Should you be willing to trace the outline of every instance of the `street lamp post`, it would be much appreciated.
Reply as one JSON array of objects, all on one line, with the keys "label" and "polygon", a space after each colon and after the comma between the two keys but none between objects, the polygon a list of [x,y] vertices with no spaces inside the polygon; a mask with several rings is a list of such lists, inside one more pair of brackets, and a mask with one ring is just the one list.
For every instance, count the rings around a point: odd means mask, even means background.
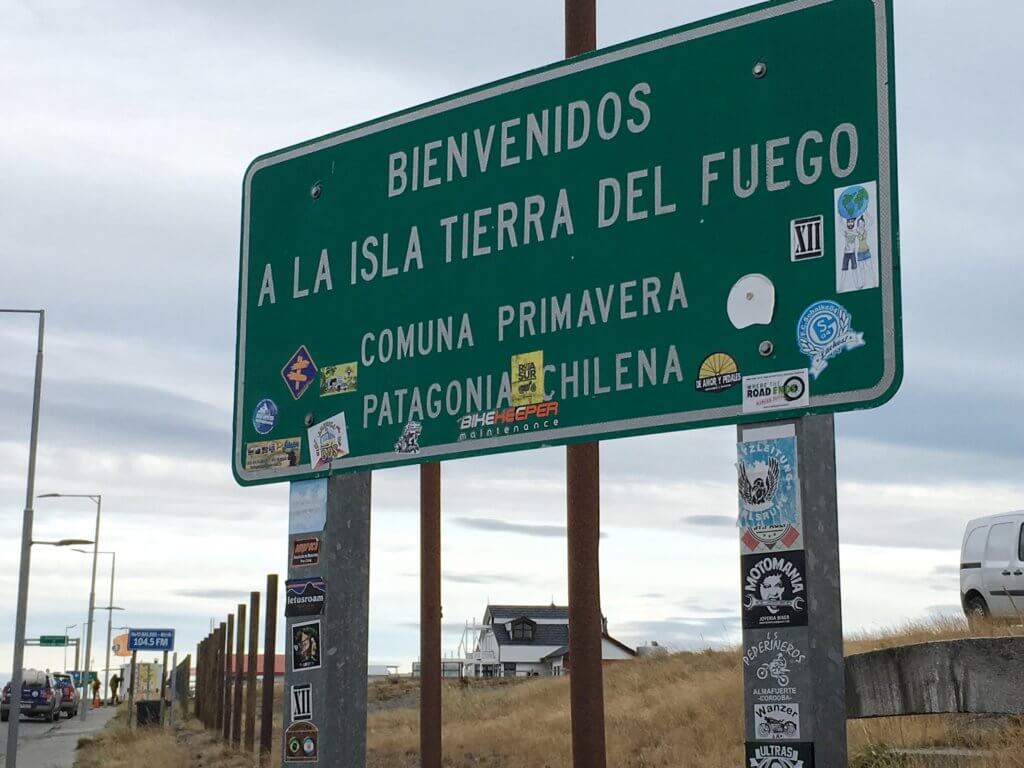
[{"label": "street lamp post", "polygon": [[67,643],[69,629],[77,627],[77,624],[70,625],[65,625],[65,636],[64,655],[63,672],[66,673],[67,671],[67,649],[68,641]]},{"label": "street lamp post", "polygon": [[[95,589],[98,553],[102,495],[98,494],[73,494],[52,493],[39,495],[39,498],[88,498],[96,503],[96,514],[93,556],[88,616],[85,662],[83,666],[82,686],[83,690],[82,700],[87,701],[88,674],[90,663],[95,603]],[[82,706],[80,710],[80,717],[83,721],[87,719],[88,706]]]},{"label": "street lamp post", "polygon": [[38,330],[27,476],[26,497],[23,520],[15,630],[11,687],[12,702],[19,701],[17,713],[13,710],[9,719],[7,747],[5,762],[7,768],[16,768],[21,691],[23,680],[23,670],[32,533],[34,512],[33,504],[42,376],[43,349],[45,310],[1,309],[1,313],[38,314]]},{"label": "street lamp post", "polygon": [[[102,551],[98,554],[109,554],[112,558],[108,607],[106,609],[108,612],[107,633],[104,684],[104,690],[109,697],[110,656],[112,639],[112,610],[125,610],[113,605],[115,572],[116,566],[116,552],[112,551]],[[87,551],[75,549],[74,551],[86,554],[90,554]]]}]

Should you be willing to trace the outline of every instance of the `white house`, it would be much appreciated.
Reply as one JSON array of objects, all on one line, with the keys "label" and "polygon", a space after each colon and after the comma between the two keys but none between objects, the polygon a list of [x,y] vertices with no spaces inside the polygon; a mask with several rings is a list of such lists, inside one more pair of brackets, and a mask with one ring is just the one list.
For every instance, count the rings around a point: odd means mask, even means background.
[{"label": "white house", "polygon": [[[474,633],[473,641],[466,644],[464,675],[472,677],[516,677],[561,674],[566,670],[569,636],[568,607],[551,605],[545,606],[505,605],[487,605],[481,624],[474,624],[471,629]],[[636,652],[608,635],[606,630],[603,635],[602,658],[607,661],[636,658]]]}]

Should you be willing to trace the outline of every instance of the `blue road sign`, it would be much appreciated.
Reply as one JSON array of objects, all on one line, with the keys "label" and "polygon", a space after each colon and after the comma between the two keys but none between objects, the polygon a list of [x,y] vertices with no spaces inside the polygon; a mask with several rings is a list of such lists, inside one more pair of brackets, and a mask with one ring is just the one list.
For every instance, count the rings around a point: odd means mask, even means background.
[{"label": "blue road sign", "polygon": [[174,647],[174,629],[129,629],[128,646],[128,651],[172,651]]}]

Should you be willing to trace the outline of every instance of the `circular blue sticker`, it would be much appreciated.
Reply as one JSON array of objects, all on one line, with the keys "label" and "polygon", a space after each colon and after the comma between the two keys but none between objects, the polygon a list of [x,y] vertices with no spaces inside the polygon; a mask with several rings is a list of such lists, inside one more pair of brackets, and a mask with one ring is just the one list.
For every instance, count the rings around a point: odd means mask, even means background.
[{"label": "circular blue sticker", "polygon": [[253,413],[252,421],[255,429],[259,434],[264,435],[270,433],[276,425],[278,414],[278,409],[275,403],[269,399],[263,399],[257,405]]}]

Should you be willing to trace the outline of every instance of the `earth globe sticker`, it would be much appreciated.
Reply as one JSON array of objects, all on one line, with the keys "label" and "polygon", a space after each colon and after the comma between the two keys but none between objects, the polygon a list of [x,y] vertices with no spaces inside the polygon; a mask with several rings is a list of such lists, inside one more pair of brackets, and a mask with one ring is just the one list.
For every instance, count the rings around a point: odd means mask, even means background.
[{"label": "earth globe sticker", "polygon": [[870,201],[870,196],[867,190],[861,185],[852,185],[843,191],[838,197],[837,206],[837,210],[840,216],[847,220],[856,219],[862,215],[867,209]]}]

